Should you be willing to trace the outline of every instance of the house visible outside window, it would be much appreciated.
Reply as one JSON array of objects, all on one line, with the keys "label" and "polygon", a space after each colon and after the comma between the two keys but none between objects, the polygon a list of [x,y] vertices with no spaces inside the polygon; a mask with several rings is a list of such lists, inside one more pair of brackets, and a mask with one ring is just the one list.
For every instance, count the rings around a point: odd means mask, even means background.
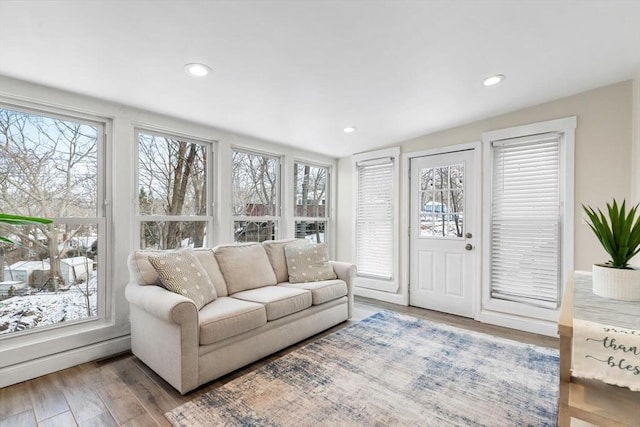
[{"label": "house visible outside window", "polygon": [[355,215],[354,224],[355,235],[354,256],[358,271],[357,286],[387,292],[396,292],[398,288],[398,264],[397,260],[398,244],[398,162],[399,148],[392,148],[354,156],[355,183],[354,190]]},{"label": "house visible outside window", "polygon": [[488,206],[485,224],[485,274],[483,290],[483,301],[485,306],[494,310],[544,319],[552,319],[560,305],[564,280],[573,265],[573,137],[575,125],[575,117],[486,133],[483,137],[486,169],[485,195]]},{"label": "house visible outside window", "polygon": [[295,238],[303,238],[315,243],[327,242],[327,227],[329,215],[329,208],[327,203],[328,195],[329,169],[326,167],[312,165],[299,162],[294,164],[294,186],[295,204],[294,208],[295,234]]},{"label": "house visible outside window", "polygon": [[234,150],[232,154],[232,213],[235,242],[260,242],[277,238],[280,209],[279,193],[280,167],[280,158],[246,151]]},{"label": "house visible outside window", "polygon": [[183,247],[206,247],[213,228],[210,197],[212,185],[210,168],[211,160],[211,144],[145,130],[137,130],[138,148],[138,216],[140,235],[140,248],[145,249],[173,249]]},{"label": "house visible outside window", "polygon": [[45,217],[53,220],[53,224],[4,227],[0,229],[0,234],[16,244],[0,244],[0,339],[41,328],[64,324],[69,325],[81,321],[104,316],[105,284],[106,267],[103,245],[107,214],[104,203],[104,145],[105,123],[84,118],[37,112],[0,105],[0,212],[19,215]]}]

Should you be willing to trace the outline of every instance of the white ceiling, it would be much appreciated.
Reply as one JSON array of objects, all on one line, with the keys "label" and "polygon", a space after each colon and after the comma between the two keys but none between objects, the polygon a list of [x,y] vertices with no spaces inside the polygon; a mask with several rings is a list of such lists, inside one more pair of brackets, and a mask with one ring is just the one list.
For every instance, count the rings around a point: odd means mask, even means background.
[{"label": "white ceiling", "polygon": [[[217,127],[226,130],[339,157],[393,143],[631,78],[640,67],[640,0],[616,1],[541,0],[467,1],[330,1],[150,1],[139,0],[33,1],[0,0],[0,74],[85,94]],[[211,76],[197,80],[186,75],[182,68],[188,62],[202,62],[214,69]],[[498,87],[483,88],[481,79],[495,73],[505,74],[508,78]],[[357,126],[355,134],[342,133],[344,126]]]}]

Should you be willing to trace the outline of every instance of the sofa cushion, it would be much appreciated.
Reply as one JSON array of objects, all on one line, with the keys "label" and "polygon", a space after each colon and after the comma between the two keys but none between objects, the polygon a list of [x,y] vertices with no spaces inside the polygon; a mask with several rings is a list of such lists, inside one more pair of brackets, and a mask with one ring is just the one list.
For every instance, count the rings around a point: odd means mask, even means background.
[{"label": "sofa cushion", "polygon": [[271,240],[262,242],[265,248],[268,257],[275,274],[278,283],[284,282],[288,282],[289,278],[284,247],[291,244],[307,245],[310,243],[305,239],[283,239],[281,240]]},{"label": "sofa cushion", "polygon": [[278,286],[268,286],[255,289],[249,290],[233,294],[231,296],[240,300],[256,302],[264,305],[266,310],[267,320],[270,321],[304,310],[312,305],[312,296],[310,291]]},{"label": "sofa cushion", "polygon": [[225,296],[229,296],[224,278],[221,272],[217,261],[211,248],[198,248],[193,250],[193,253],[200,262],[211,279],[215,288],[218,297]]},{"label": "sofa cushion", "polygon": [[200,345],[205,345],[214,343],[225,339],[254,329],[266,324],[267,320],[265,307],[261,304],[228,297],[221,297],[201,308],[199,315],[199,339]]},{"label": "sofa cushion", "polygon": [[263,246],[258,243],[250,243],[248,244],[239,244],[221,245],[214,248],[214,253],[226,283],[229,295],[242,291],[277,284],[276,277]]},{"label": "sofa cushion", "polygon": [[347,284],[342,280],[337,279],[335,280],[329,280],[314,282],[298,283],[294,284],[290,283],[282,283],[277,286],[288,287],[298,289],[302,289],[310,291],[312,295],[312,305],[319,305],[329,301],[337,299],[347,295]]},{"label": "sofa cushion", "polygon": [[336,279],[336,275],[328,259],[328,246],[325,242],[320,244],[312,244],[304,246],[298,245],[289,245],[285,246],[286,259],[290,283],[296,283],[313,282]]},{"label": "sofa cushion", "polygon": [[167,251],[157,250],[138,250],[131,253],[128,258],[128,264],[130,276],[129,280],[133,283],[144,285],[161,285],[160,279],[157,272],[153,266],[149,261],[149,256],[156,256],[164,253]]},{"label": "sofa cushion", "polygon": [[153,256],[149,256],[149,261],[157,271],[161,284],[167,289],[173,292],[187,297],[194,301],[195,304],[199,311],[206,304],[216,299],[217,295],[212,281],[198,259],[194,256],[192,248],[187,248],[174,251],[169,251]]}]

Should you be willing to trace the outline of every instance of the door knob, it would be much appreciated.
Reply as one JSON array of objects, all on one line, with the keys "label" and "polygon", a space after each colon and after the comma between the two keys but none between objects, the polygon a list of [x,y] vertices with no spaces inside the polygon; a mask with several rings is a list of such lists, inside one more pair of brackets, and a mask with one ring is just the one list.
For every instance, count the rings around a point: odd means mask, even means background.
[{"label": "door knob", "polygon": [[474,247],[470,244],[466,244],[465,247],[465,248],[467,251],[471,251],[473,248]]},{"label": "door knob", "polygon": [[472,238],[472,233],[469,233],[469,232],[465,234],[465,238],[469,239]]}]

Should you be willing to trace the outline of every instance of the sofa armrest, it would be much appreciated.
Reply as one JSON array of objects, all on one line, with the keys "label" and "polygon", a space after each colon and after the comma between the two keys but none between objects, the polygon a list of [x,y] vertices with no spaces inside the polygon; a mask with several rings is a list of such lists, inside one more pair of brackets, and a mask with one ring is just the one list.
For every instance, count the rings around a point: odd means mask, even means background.
[{"label": "sofa armrest", "polygon": [[352,317],[354,301],[354,287],[357,270],[356,265],[351,263],[344,262],[338,261],[329,261],[335,272],[338,278],[342,280],[346,283],[348,291],[348,317],[351,318]]},{"label": "sofa armrest", "polygon": [[125,289],[125,295],[130,304],[131,341],[132,351],[136,356],[183,394],[198,386],[198,359],[199,337],[198,311],[192,300],[155,285],[142,285],[130,282]]},{"label": "sofa armrest", "polygon": [[129,303],[133,304],[157,318],[163,321],[183,325],[194,325],[196,328],[198,324],[198,311],[193,301],[186,297],[169,291],[159,286],[153,285],[141,285],[133,283],[129,283],[125,289],[125,296]]}]

